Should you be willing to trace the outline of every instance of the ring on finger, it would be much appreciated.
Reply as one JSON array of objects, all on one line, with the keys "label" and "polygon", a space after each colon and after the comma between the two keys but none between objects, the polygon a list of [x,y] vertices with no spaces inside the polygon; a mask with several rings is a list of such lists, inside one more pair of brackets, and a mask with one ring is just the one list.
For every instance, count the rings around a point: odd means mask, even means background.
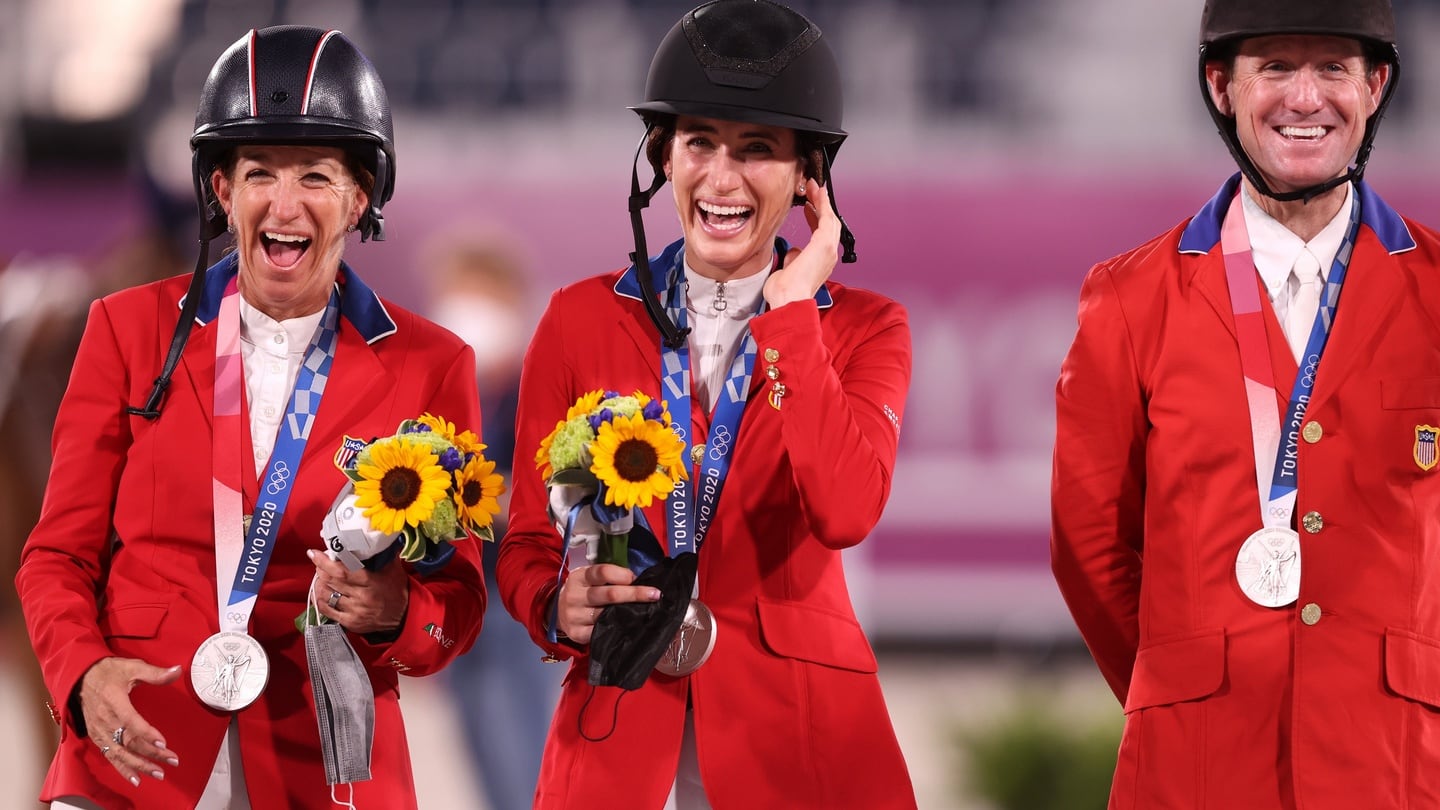
[{"label": "ring on finger", "polygon": [[339,600],[344,595],[338,591],[332,591],[327,600],[327,604],[329,608],[334,609],[338,607]]},{"label": "ring on finger", "polygon": [[123,746],[123,737],[125,730],[125,726],[120,726],[113,731],[111,737],[113,744]]},{"label": "ring on finger", "polygon": [[110,745],[103,745],[99,747],[103,755],[107,755],[110,749]]}]

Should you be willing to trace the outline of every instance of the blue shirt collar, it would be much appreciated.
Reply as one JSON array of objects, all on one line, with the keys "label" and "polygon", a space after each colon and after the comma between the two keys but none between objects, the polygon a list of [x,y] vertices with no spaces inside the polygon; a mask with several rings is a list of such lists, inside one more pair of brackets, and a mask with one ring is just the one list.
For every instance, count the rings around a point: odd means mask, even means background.
[{"label": "blue shirt collar", "polygon": [[[396,332],[397,328],[380,299],[343,260],[340,265],[341,315],[351,324],[367,343],[373,343]],[[206,272],[202,296],[195,321],[202,327],[217,317],[221,299],[229,282],[238,272],[238,254],[231,253],[210,267]],[[184,303],[183,296],[180,305]]]},{"label": "blue shirt collar", "polygon": [[[653,289],[658,292],[666,288],[666,273],[682,259],[684,240],[680,239],[670,244],[657,256],[649,258],[649,266]],[[632,264],[621,276],[614,286],[615,293],[620,296],[643,302],[637,269]],[[820,309],[825,309],[833,306],[833,299],[826,285],[822,285],[814,297]],[[783,256],[789,249],[788,243],[783,239],[777,238],[777,251]]]},{"label": "blue shirt collar", "polygon": [[[1207,254],[1219,243],[1223,217],[1239,187],[1241,176],[1238,172],[1231,176],[1187,225],[1181,237],[1178,248],[1180,253]],[[1414,250],[1416,244],[1406,225],[1399,215],[1363,181],[1357,184],[1358,193],[1357,204],[1361,205],[1361,223],[1373,231],[1384,248],[1392,255]]]}]

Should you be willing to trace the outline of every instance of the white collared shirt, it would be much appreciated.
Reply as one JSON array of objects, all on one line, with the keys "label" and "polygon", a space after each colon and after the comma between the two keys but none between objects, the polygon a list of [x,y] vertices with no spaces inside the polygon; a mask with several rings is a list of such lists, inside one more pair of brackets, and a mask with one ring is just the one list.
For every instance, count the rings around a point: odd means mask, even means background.
[{"label": "white collared shirt", "polygon": [[1321,282],[1326,281],[1347,229],[1354,201],[1353,184],[1346,183],[1345,199],[1335,217],[1312,239],[1307,243],[1266,212],[1252,197],[1248,189],[1242,192],[1242,203],[1255,266],[1261,277],[1278,319],[1282,324],[1286,322],[1289,300],[1287,282],[1301,250],[1308,250],[1319,263]]},{"label": "white collared shirt", "polygon": [[[719,282],[700,275],[685,262],[686,302],[691,328],[687,341],[692,361],[692,374],[696,394],[705,404],[707,411],[713,411],[723,388],[749,319],[758,312],[763,302],[763,288],[774,260],[771,264],[758,273],[742,278]],[[715,308],[722,298],[725,307],[722,311]]]},{"label": "white collared shirt", "polygon": [[240,336],[243,372],[249,409],[249,424],[256,471],[259,475],[268,462],[305,354],[324,313],[323,309],[310,315],[280,321],[276,321],[246,302],[242,296],[240,303]]}]

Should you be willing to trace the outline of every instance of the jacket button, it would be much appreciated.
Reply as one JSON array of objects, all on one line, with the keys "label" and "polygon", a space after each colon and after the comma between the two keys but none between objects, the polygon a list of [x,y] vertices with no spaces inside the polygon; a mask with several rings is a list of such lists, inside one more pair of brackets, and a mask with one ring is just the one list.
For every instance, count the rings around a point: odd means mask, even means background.
[{"label": "jacket button", "polygon": [[1320,513],[1316,511],[1310,511],[1305,514],[1301,520],[1302,525],[1306,532],[1312,534],[1320,533],[1324,525],[1324,521]]},{"label": "jacket button", "polygon": [[1313,602],[1305,605],[1301,611],[1301,621],[1308,626],[1314,626],[1319,622],[1322,616],[1322,611],[1319,605]]},{"label": "jacket button", "polygon": [[1302,436],[1306,442],[1313,444],[1318,443],[1323,436],[1324,432],[1323,428],[1319,422],[1311,421],[1306,423],[1302,429]]}]

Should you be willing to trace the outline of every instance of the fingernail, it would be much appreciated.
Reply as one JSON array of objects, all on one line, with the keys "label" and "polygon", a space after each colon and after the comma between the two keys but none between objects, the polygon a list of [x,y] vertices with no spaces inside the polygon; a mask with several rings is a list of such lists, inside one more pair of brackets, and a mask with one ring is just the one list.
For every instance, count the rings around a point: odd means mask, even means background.
[{"label": "fingernail", "polygon": [[155,747],[162,750],[167,748],[165,741],[162,739],[157,739],[153,742]]},{"label": "fingernail", "polygon": [[307,549],[306,552],[307,558],[313,560],[315,556],[315,550],[311,549]]},{"label": "fingernail", "polygon": [[130,783],[135,787],[139,787],[140,783],[139,777],[132,775],[129,779]]},{"label": "fingernail", "polygon": [[165,760],[167,764],[173,767],[178,767],[179,763],[179,759],[174,757],[170,757]]},{"label": "fingernail", "polygon": [[648,595],[651,602],[660,600],[661,596],[661,592],[657,589],[651,589]]},{"label": "fingernail", "polygon": [[163,781],[164,777],[163,772],[158,769],[150,771],[150,775],[156,780]]}]

